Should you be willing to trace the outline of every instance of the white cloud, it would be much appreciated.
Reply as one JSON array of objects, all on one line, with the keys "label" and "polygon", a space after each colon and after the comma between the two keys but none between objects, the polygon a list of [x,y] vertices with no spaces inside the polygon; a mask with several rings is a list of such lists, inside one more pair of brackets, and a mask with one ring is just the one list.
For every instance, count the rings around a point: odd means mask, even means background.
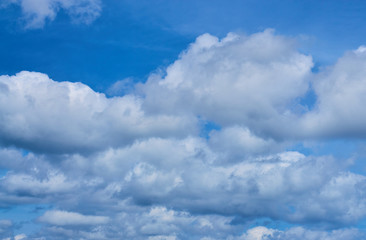
[{"label": "white cloud", "polygon": [[86,152],[100,150],[108,147],[119,146],[132,143],[137,138],[144,138],[148,136],[184,136],[196,131],[195,121],[186,117],[163,115],[146,116],[141,109],[141,99],[132,95],[120,97],[108,98],[103,94],[95,92],[87,86],[81,83],[61,82],[56,82],[50,79],[45,74],[23,71],[14,76],[0,76],[0,111],[2,115],[0,119],[0,141],[7,145],[13,145],[34,151],[49,152]]},{"label": "white cloud", "polygon": [[16,4],[20,5],[23,15],[25,22],[25,28],[42,28],[47,21],[53,21],[60,10],[61,9],[65,10],[73,19],[75,21],[84,23],[88,24],[95,20],[99,16],[102,9],[100,0],[4,0],[9,3]]},{"label": "white cloud", "polygon": [[158,235],[160,236],[155,236],[147,238],[150,240],[175,240],[177,239],[176,236],[170,236]]},{"label": "white cloud", "polygon": [[157,207],[139,206],[127,204],[120,204],[119,207],[123,206],[123,211],[117,211],[114,218],[109,221],[107,225],[91,226],[82,226],[82,229],[75,226],[68,225],[60,226],[52,226],[44,230],[40,236],[53,236],[57,235],[61,239],[72,238],[103,239],[176,239],[187,239],[192,238],[192,234],[197,237],[212,236],[216,236],[216,239],[225,239],[234,232],[242,232],[241,226],[231,226],[230,222],[233,218],[216,215],[193,215],[185,211],[170,210],[165,207]]},{"label": "white cloud", "polygon": [[259,226],[248,230],[244,238],[246,240],[260,240],[267,239],[272,236],[275,231],[274,229],[269,229],[265,227],[261,226]]},{"label": "white cloud", "polygon": [[[0,143],[7,148],[0,149],[0,168],[7,171],[0,179],[0,206],[25,203],[35,204],[41,202],[66,211],[53,210],[45,212],[39,219],[45,226],[36,237],[57,235],[61,239],[69,238],[104,239],[186,239],[243,239],[247,240],[292,239],[359,239],[360,233],[352,228],[330,231],[312,230],[305,227],[317,225],[318,229],[351,226],[366,217],[366,176],[347,171],[346,164],[330,156],[307,156],[297,151],[291,151],[291,141],[323,137],[365,136],[366,131],[364,125],[366,115],[362,105],[365,93],[366,58],[364,47],[348,53],[333,66],[316,75],[311,73],[312,58],[296,51],[291,39],[275,35],[270,29],[261,33],[245,36],[230,34],[222,40],[207,34],[201,36],[161,75],[151,75],[146,84],[139,84],[133,94],[110,98],[94,91],[82,83],[56,82],[43,73],[21,72],[14,76],[0,76]],[[241,233],[259,217],[294,224],[303,224],[304,227],[285,230],[257,227]],[[309,110],[298,101],[309,89],[310,80],[316,76],[312,83],[317,99],[314,109]],[[219,130],[198,129],[202,122],[212,122],[220,125]],[[118,81],[110,90],[117,91],[126,86]],[[200,130],[209,130],[208,137],[200,137]],[[98,216],[86,215],[92,209]]]},{"label": "white cloud", "polygon": [[362,45],[358,50],[348,52],[336,62],[335,66],[331,66],[319,73],[313,83],[314,90],[317,96],[317,101],[315,105],[314,110],[310,112],[302,119],[303,123],[300,127],[303,131],[303,135],[307,136],[324,137],[332,138],[337,137],[347,137],[360,138],[366,136],[366,129],[365,125],[366,117],[366,112],[364,106],[366,99],[366,53]]},{"label": "white cloud", "polygon": [[360,239],[366,237],[361,231],[352,228],[348,228],[330,231],[326,231],[306,229],[301,227],[294,227],[284,231],[268,228],[261,226],[260,226],[250,229],[239,239],[246,240],[291,240],[295,239],[310,240],[355,240]]},{"label": "white cloud", "polygon": [[28,237],[24,234],[19,234],[15,236],[14,235],[14,240],[18,240],[25,239]]},{"label": "white cloud", "polygon": [[292,40],[274,34],[271,29],[266,31],[248,36],[230,34],[225,38],[220,40],[213,36],[205,34],[197,38],[195,42],[172,64],[166,70],[166,75],[151,75],[146,84],[139,87],[146,97],[143,106],[149,112],[159,112],[181,114],[192,114],[225,126],[232,125],[246,126],[256,133],[262,134],[283,135],[282,131],[287,131],[288,126],[283,123],[292,123],[292,109],[295,99],[302,96],[307,91],[313,63],[312,58],[296,51]]},{"label": "white cloud", "polygon": [[133,90],[135,84],[134,83],[132,78],[128,78],[121,80],[117,81],[110,86],[107,90],[106,93],[110,96],[120,96],[125,95]]},{"label": "white cloud", "polygon": [[[208,34],[198,37],[163,74],[152,74],[145,84],[139,84],[138,88],[145,96],[142,106],[147,113],[170,113],[178,115],[189,115],[198,116],[205,121],[210,121],[227,128],[221,135],[233,128],[241,127],[254,136],[260,136],[266,139],[293,139],[297,140],[342,137],[360,138],[366,135],[365,123],[366,113],[363,108],[366,94],[365,84],[366,54],[363,46],[354,51],[347,52],[337,63],[315,74],[310,71],[313,65],[311,57],[300,53],[296,50],[291,39],[276,35],[271,29],[266,31],[248,36],[230,34],[221,40]],[[309,110],[308,106],[300,104],[299,99],[303,98],[307,91],[315,91],[316,105]]]},{"label": "white cloud", "polygon": [[[215,214],[236,215],[244,217],[254,217],[258,215],[295,223],[320,222],[332,225],[343,224],[352,224],[366,216],[365,204],[359,196],[365,193],[366,178],[359,174],[350,173],[344,170],[344,166],[331,157],[307,157],[297,152],[285,152],[267,155],[243,157],[240,161],[232,161],[218,149],[211,149],[210,145],[201,139],[196,138],[178,139],[162,139],[154,138],[137,142],[130,146],[118,149],[111,149],[92,156],[69,155],[63,162],[62,168],[74,176],[87,176],[100,177],[102,185],[82,185],[79,189],[90,189],[86,192],[93,191],[94,201],[100,201],[101,206],[119,198],[132,200],[139,205],[152,205],[156,204],[170,206],[176,209],[185,209],[192,213],[196,211]],[[223,151],[230,151],[229,147]],[[83,196],[80,191],[78,195]]]},{"label": "white cloud", "polygon": [[214,130],[210,132],[209,144],[214,151],[221,152],[225,153],[229,161],[241,161],[245,158],[254,155],[267,154],[273,152],[277,152],[284,148],[284,144],[279,143],[272,139],[264,139],[257,136],[253,135],[248,128],[244,128],[237,126],[233,126],[222,129],[218,131]]},{"label": "white cloud", "polygon": [[1,179],[1,184],[3,188],[10,192],[14,192],[23,195],[27,195],[41,197],[39,196],[57,193],[68,192],[79,185],[75,182],[67,181],[66,177],[62,174],[55,172],[49,172],[44,179],[39,179],[34,176],[26,174],[15,174],[9,173]]},{"label": "white cloud", "polygon": [[48,211],[38,219],[39,221],[50,224],[59,226],[72,225],[91,225],[106,224],[109,220],[109,218],[104,216],[99,216],[83,215],[79,213],[55,210],[50,210],[52,211]]},{"label": "white cloud", "polygon": [[[216,239],[226,239],[219,234],[225,232],[226,236],[239,234],[246,220],[260,216],[295,223],[327,225],[332,227],[353,224],[366,216],[366,207],[361,197],[365,192],[366,180],[364,176],[344,171],[343,167],[330,157],[307,157],[297,152],[288,152],[243,158],[240,162],[230,162],[220,159],[223,155],[217,150],[213,151],[203,139],[195,138],[179,139],[166,139],[152,138],[118,149],[111,149],[87,156],[77,154],[60,156],[53,166],[58,168],[57,174],[53,174],[52,168],[18,169],[17,173],[9,172],[0,181],[0,198],[2,203],[37,203],[52,204],[66,210],[66,213],[61,211],[49,211],[39,219],[43,222],[62,227],[64,234],[72,236],[80,236],[94,233],[103,236],[120,236],[137,239],[156,235],[171,236],[175,233],[188,232],[196,236],[210,236]],[[88,226],[88,230],[71,226],[80,225],[88,219],[101,219],[72,213],[75,208],[84,213],[93,208],[99,215],[108,216],[108,222],[114,230],[101,229],[95,230]],[[32,162],[41,165],[52,160],[53,154]],[[201,229],[187,231],[193,225]],[[236,225],[230,224],[237,216]],[[28,161],[33,159],[23,156]],[[128,225],[120,224],[127,221]],[[33,197],[24,199],[27,195]],[[227,216],[220,219],[220,215]],[[181,239],[179,233],[176,238]],[[117,220],[121,216],[123,220]]]}]

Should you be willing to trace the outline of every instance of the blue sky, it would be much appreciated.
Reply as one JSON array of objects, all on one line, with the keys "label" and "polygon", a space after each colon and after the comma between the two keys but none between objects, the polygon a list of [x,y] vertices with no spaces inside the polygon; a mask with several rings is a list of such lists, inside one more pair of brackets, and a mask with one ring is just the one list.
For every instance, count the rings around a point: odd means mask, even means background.
[{"label": "blue sky", "polygon": [[4,59],[0,70],[1,74],[13,74],[25,69],[35,71],[45,72],[58,81],[81,81],[99,90],[104,90],[106,85],[127,77],[133,77],[141,81],[146,80],[146,76],[160,66],[165,66],[174,61],[178,54],[199,35],[208,32],[221,38],[231,31],[250,34],[269,28],[274,28],[279,33],[299,38],[300,48],[316,57],[315,62],[323,65],[333,62],[347,50],[356,48],[363,43],[366,33],[363,27],[366,21],[364,4],[360,1],[320,1],[264,1],[259,3],[255,1],[221,1],[215,0],[208,3],[204,1],[141,1],[137,3],[130,1],[103,1],[101,15],[90,25],[72,24],[65,10],[60,9],[53,21],[45,21],[45,27],[34,29],[24,29],[21,10],[15,3],[1,10],[1,49]]},{"label": "blue sky", "polygon": [[334,239],[350,240],[366,238],[366,143],[366,112],[363,105],[366,100],[366,3],[362,1],[312,1],[276,0],[272,1],[170,0],[141,1],[83,0],[5,0],[0,3],[0,137],[0,239],[239,239],[243,240]]}]

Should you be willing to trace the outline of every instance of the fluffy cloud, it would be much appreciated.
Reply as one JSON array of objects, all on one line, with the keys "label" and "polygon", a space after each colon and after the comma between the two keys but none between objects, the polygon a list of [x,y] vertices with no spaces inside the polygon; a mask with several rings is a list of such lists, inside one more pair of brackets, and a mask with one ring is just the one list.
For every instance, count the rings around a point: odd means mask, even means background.
[{"label": "fluffy cloud", "polygon": [[14,76],[0,76],[0,110],[1,114],[0,121],[0,142],[6,145],[13,145],[34,151],[49,152],[61,152],[61,153],[99,150],[108,147],[118,146],[132,143],[136,138],[152,136],[183,136],[195,132],[194,122],[187,118],[165,115],[146,116],[141,109],[141,99],[135,96],[130,95],[122,97],[106,98],[104,94],[95,92],[82,83],[58,82],[49,79],[47,75],[31,72],[22,72]]},{"label": "fluffy cloud", "polygon": [[[364,136],[366,131],[364,125],[366,115],[363,106],[366,91],[364,87],[365,79],[366,50],[362,45],[358,50],[348,52],[333,66],[323,69],[317,74],[312,73],[312,57],[297,52],[291,39],[276,35],[271,29],[266,31],[248,36],[230,34],[221,40],[208,34],[204,34],[196,39],[164,73],[151,75],[146,83],[137,86],[145,97],[142,107],[148,113],[172,113],[178,115],[193,115],[227,128],[243,127],[249,130],[253,136],[260,136],[269,139],[312,139],[340,137],[346,137],[359,138]],[[300,101],[308,91],[314,91],[316,100],[315,104],[311,109]]]},{"label": "fluffy cloud", "polygon": [[261,138],[252,134],[248,128],[244,128],[237,126],[231,126],[218,131],[214,130],[210,132],[209,143],[212,149],[225,154],[225,158],[231,161],[240,161],[244,158],[248,156],[255,155],[267,154],[273,152],[277,152],[284,148],[286,145],[282,143],[279,143],[274,140],[270,138],[266,139]]},{"label": "fluffy cloud", "polygon": [[[207,34],[201,36],[162,74],[152,74],[146,83],[139,84],[134,91],[126,90],[125,81],[116,83],[110,90],[112,95],[121,90],[133,93],[109,98],[81,83],[56,82],[44,74],[24,71],[13,76],[0,76],[0,171],[0,207],[10,208],[15,205],[51,204],[37,219],[42,229],[30,237],[58,239],[240,239],[248,240],[289,239],[360,239],[364,235],[351,227],[366,217],[366,176],[348,171],[348,163],[333,156],[313,156],[302,153],[293,144],[309,139],[360,136],[364,134],[362,101],[364,97],[363,81],[365,56],[364,48],[348,53],[334,65],[318,74],[311,73],[312,58],[297,51],[291,39],[276,35],[270,29],[250,36],[229,35],[221,40]],[[261,217],[274,224],[278,222],[303,226],[282,230],[267,226],[252,228]],[[315,90],[316,103],[311,111],[299,101],[310,90]],[[4,229],[5,237],[12,237],[13,224],[2,226],[0,221],[0,230]],[[210,123],[219,127],[210,129]]]},{"label": "fluffy cloud", "polygon": [[[58,159],[57,171],[50,169],[29,170],[24,173],[8,173],[0,181],[2,200],[32,203],[40,202],[57,204],[63,209],[74,211],[93,209],[104,212],[107,217],[115,211],[120,201],[128,200],[139,206],[166,206],[179,210],[186,210],[190,213],[211,214],[230,216],[236,216],[240,219],[250,219],[260,216],[295,223],[316,223],[331,227],[352,224],[366,216],[366,206],[361,196],[366,195],[366,176],[349,172],[344,170],[346,166],[329,157],[307,157],[297,152],[285,152],[267,155],[244,157],[240,161],[227,159],[230,148],[225,149],[223,153],[212,150],[207,142],[200,138],[170,139],[153,138],[144,141],[140,141],[123,148],[113,149],[87,156],[77,155],[66,155]],[[44,162],[52,159],[43,159]]]},{"label": "fluffy cloud", "polygon": [[274,34],[271,29],[266,31],[248,36],[232,34],[221,40],[208,34],[202,35],[172,64],[166,70],[166,75],[151,75],[146,84],[140,86],[140,90],[145,94],[144,109],[149,112],[169,112],[177,114],[193,114],[224,126],[233,125],[247,126],[255,132],[260,134],[283,135],[283,131],[287,132],[288,124],[291,123],[295,99],[305,94],[308,89],[309,79],[313,65],[311,57],[297,52],[291,40]]},{"label": "fluffy cloud", "polygon": [[44,179],[39,179],[34,176],[26,174],[12,174],[10,173],[3,177],[1,182],[2,188],[7,190],[9,192],[13,192],[25,196],[25,195],[32,196],[42,197],[42,195],[45,195],[57,193],[67,192],[71,190],[77,186],[77,183],[73,182],[68,182],[65,176],[56,172],[49,172]]},{"label": "fluffy cloud", "polygon": [[[232,215],[238,215],[245,218],[249,217],[262,216],[293,222],[326,222],[332,225],[343,224],[351,224],[366,216],[366,206],[359,196],[365,193],[365,187],[366,180],[364,176],[342,171],[331,158],[310,158],[296,152],[286,152],[263,157],[243,158],[240,163],[228,164],[221,157],[226,155],[216,155],[206,145],[195,140],[196,144],[189,145],[193,141],[171,143],[165,140],[166,147],[156,148],[156,142],[150,140],[145,149],[140,146],[132,146],[131,148],[110,153],[96,162],[103,162],[111,168],[114,175],[125,176],[124,180],[116,191],[117,196],[130,196],[138,204],[158,204],[171,206],[177,209],[188,209],[192,212]],[[131,157],[136,156],[128,165],[123,160]],[[152,158],[141,158],[147,155]],[[97,169],[101,169],[99,163]]]},{"label": "fluffy cloud", "polygon": [[365,47],[361,47],[356,50],[348,52],[341,58],[337,62],[334,66],[331,66],[321,72],[313,82],[313,87],[317,97],[317,101],[315,105],[314,110],[310,112],[302,119],[303,123],[301,127],[304,131],[304,135],[310,135],[319,137],[343,137],[360,138],[365,137],[366,131],[364,122],[366,121],[366,112],[364,106],[366,99],[366,54]]},{"label": "fluffy cloud", "polygon": [[11,4],[15,4],[20,5],[23,15],[25,22],[26,22],[25,27],[28,28],[39,28],[43,27],[47,20],[50,21],[54,20],[59,10],[62,9],[68,13],[73,19],[75,21],[89,24],[93,21],[99,16],[102,9],[100,0],[5,0],[6,3]]},{"label": "fluffy cloud", "polygon": [[64,239],[69,237],[73,237],[93,239],[180,239],[199,239],[203,237],[207,237],[212,236],[216,239],[224,239],[236,232],[240,231],[241,226],[231,226],[230,223],[231,218],[222,216],[213,215],[209,216],[201,215],[192,215],[185,211],[177,211],[168,209],[164,207],[139,207],[127,204],[123,212],[118,212],[112,221],[107,224],[77,227],[70,225],[59,226],[50,224],[42,230],[41,236],[49,236],[53,239]]}]

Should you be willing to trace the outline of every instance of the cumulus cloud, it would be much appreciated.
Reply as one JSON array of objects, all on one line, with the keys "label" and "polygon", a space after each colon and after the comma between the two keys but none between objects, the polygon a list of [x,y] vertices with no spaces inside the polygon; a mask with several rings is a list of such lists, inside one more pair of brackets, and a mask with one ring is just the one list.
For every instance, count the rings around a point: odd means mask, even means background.
[{"label": "cumulus cloud", "polygon": [[[56,82],[44,74],[24,71],[12,76],[0,76],[0,168],[5,173],[0,176],[0,207],[10,208],[15,205],[47,204],[52,206],[37,218],[43,227],[30,237],[50,237],[54,239],[237,239],[253,240],[284,239],[359,239],[363,237],[360,231],[349,228],[366,218],[366,176],[348,170],[348,163],[333,156],[312,156],[293,145],[308,139],[343,137],[362,137],[364,133],[362,101],[364,94],[363,82],[365,53],[364,48],[348,53],[334,65],[317,74],[311,73],[312,58],[297,51],[291,39],[277,35],[270,30],[248,36],[231,34],[220,40],[208,34],[198,37],[163,74],[152,74],[146,83],[139,83],[134,91],[126,90],[129,80],[118,82],[110,88],[110,97],[94,91],[82,83]],[[270,226],[252,227],[258,218],[264,218],[273,223],[282,223],[302,226],[279,230]],[[316,99],[315,106],[310,110],[299,101],[307,91],[315,90]],[[10,228],[0,223],[0,227],[11,237]],[[212,129],[203,123],[213,123],[219,127]]]},{"label": "cumulus cloud", "polygon": [[321,137],[342,137],[361,138],[365,137],[366,131],[364,123],[366,119],[366,112],[364,108],[364,103],[366,99],[366,56],[365,47],[361,47],[356,50],[348,52],[336,62],[334,66],[330,66],[319,74],[313,82],[313,87],[317,97],[317,100],[313,111],[309,112],[302,120],[304,124],[300,127],[304,130],[305,134]]},{"label": "cumulus cloud", "polygon": [[[230,34],[221,40],[209,34],[205,34],[197,38],[186,51],[182,53],[178,59],[166,69],[166,75],[151,75],[146,84],[140,86],[141,91],[145,94],[144,109],[150,112],[170,112],[178,114],[194,114],[223,126],[236,125],[247,126],[257,133],[261,134],[282,135],[287,129],[293,114],[292,110],[295,99],[305,94],[308,89],[309,78],[313,64],[311,57],[300,53],[296,50],[291,39],[276,35],[272,29],[248,36]],[[282,124],[286,121],[286,127]]]},{"label": "cumulus cloud", "polygon": [[218,130],[214,130],[210,132],[209,141],[211,148],[227,155],[226,158],[232,161],[240,161],[244,158],[248,156],[266,154],[273,152],[278,152],[286,146],[284,143],[280,143],[270,138],[264,139],[254,135],[249,129],[237,126],[233,126]]},{"label": "cumulus cloud", "polygon": [[[230,34],[221,40],[207,33],[199,37],[162,74],[152,74],[145,84],[141,84],[137,87],[145,97],[142,107],[147,113],[172,113],[178,115],[193,115],[214,123],[226,128],[241,127],[249,130],[251,135],[264,137],[266,139],[312,139],[342,137],[360,138],[365,135],[364,121],[366,117],[363,107],[365,92],[365,74],[366,52],[363,46],[356,50],[347,52],[334,66],[330,66],[316,74],[312,73],[313,62],[311,56],[299,53],[291,39],[276,35],[272,29],[248,36]],[[306,105],[302,105],[300,101],[308,91],[314,91],[316,100],[314,107],[310,109]]]},{"label": "cumulus cloud", "polygon": [[106,211],[106,215],[112,214],[119,201],[130,200],[136,205],[147,206],[161,205],[180,210],[186,210],[192,213],[224,215],[250,219],[260,216],[295,223],[317,223],[333,227],[352,224],[366,216],[366,205],[360,196],[366,195],[366,176],[348,172],[332,157],[307,157],[297,152],[287,152],[242,158],[241,162],[225,159],[228,155],[212,150],[207,142],[198,138],[188,138],[180,140],[153,138],[137,142],[130,146],[117,149],[110,149],[100,153],[86,156],[76,154],[64,156],[58,159],[62,164],[57,164],[58,172],[46,169],[15,174],[10,172],[1,179],[1,192],[9,199],[36,203],[42,197],[42,203],[51,203],[70,209],[86,209],[98,207],[99,211]]},{"label": "cumulus cloud", "polygon": [[5,0],[6,3],[11,4],[16,4],[20,6],[22,11],[26,29],[27,28],[42,28],[47,21],[53,21],[60,10],[64,10],[71,16],[74,21],[88,24],[94,21],[100,15],[102,8],[100,0]]},{"label": "cumulus cloud", "polygon": [[70,191],[77,186],[77,183],[68,181],[64,175],[56,172],[48,172],[47,176],[43,179],[39,179],[34,176],[26,174],[14,174],[10,173],[3,177],[1,182],[2,188],[7,190],[9,192],[13,192],[23,196],[25,195],[41,197],[44,195],[66,192]]},{"label": "cumulus cloud", "polygon": [[[169,149],[168,152],[175,152],[175,163],[167,153],[162,153],[157,161],[151,160],[139,160],[128,167],[124,164],[123,171],[126,177],[117,192],[119,196],[131,196],[137,204],[159,204],[171,206],[177,209],[187,209],[191,212],[231,215],[239,215],[245,218],[249,217],[262,216],[293,222],[326,222],[332,225],[343,224],[352,224],[365,216],[366,211],[364,202],[358,197],[366,192],[364,186],[366,180],[364,176],[345,172],[338,167],[334,166],[334,160],[327,158],[310,158],[296,152],[288,152],[260,157],[244,159],[239,163],[226,165],[221,165],[225,160],[216,155],[205,145],[201,148],[195,147],[194,151],[185,152],[190,149],[178,149],[182,146],[188,146],[177,142],[173,148],[160,148],[159,152]],[[180,159],[177,155],[180,151],[184,153]],[[146,150],[139,148],[140,155]],[[130,169],[126,174],[125,169]],[[110,163],[107,159],[103,161]],[[118,169],[117,166],[111,169]]]},{"label": "cumulus cloud", "polygon": [[195,122],[187,117],[182,117],[163,115],[146,116],[141,107],[141,99],[133,95],[111,98],[107,98],[104,94],[95,92],[87,86],[81,83],[61,82],[56,82],[50,79],[44,74],[24,71],[14,76],[0,76],[0,109],[1,113],[0,124],[0,141],[5,145],[12,145],[34,151],[67,153],[71,152],[94,151],[109,147],[118,146],[131,143],[137,138],[144,138],[150,136],[183,136],[195,132]]}]

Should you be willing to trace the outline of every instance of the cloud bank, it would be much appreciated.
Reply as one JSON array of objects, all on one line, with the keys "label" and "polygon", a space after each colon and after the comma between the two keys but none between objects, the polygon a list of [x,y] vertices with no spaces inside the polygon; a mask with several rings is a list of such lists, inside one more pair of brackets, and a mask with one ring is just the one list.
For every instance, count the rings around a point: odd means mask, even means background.
[{"label": "cloud bank", "polygon": [[[272,29],[248,36],[231,33],[221,40],[206,33],[199,37],[165,70],[151,74],[145,83],[137,84],[130,94],[112,97],[96,92],[82,83],[58,82],[41,73],[23,71],[12,76],[0,76],[0,169],[4,169],[4,174],[0,176],[0,207],[6,209],[22,206],[46,205],[32,221],[40,226],[40,231],[25,234],[32,238],[63,239],[75,238],[88,239],[242,239],[246,240],[291,239],[359,239],[365,236],[363,231],[355,227],[366,218],[366,176],[361,172],[350,171],[351,158],[346,161],[338,156],[313,154],[297,146],[310,142],[322,144],[339,139],[364,139],[365,111],[362,106],[366,90],[363,86],[366,61],[364,47],[347,53],[333,65],[317,73],[312,72],[313,57],[299,52],[293,39],[275,34]],[[0,237],[15,237],[13,222],[4,218],[0,223]],[[307,96],[310,91],[317,97],[310,107]]]}]

